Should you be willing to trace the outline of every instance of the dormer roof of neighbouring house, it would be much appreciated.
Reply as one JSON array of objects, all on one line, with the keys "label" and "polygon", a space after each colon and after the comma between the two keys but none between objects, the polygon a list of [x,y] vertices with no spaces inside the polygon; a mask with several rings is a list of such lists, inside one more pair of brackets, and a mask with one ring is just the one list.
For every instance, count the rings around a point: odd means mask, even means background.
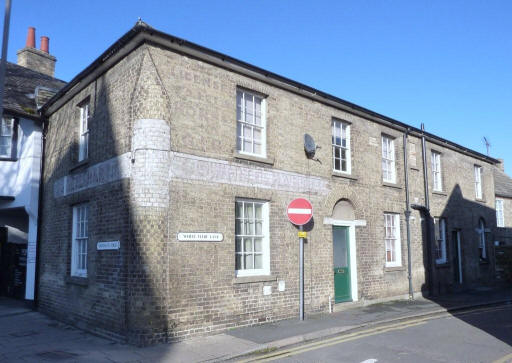
[{"label": "dormer roof of neighbouring house", "polygon": [[13,63],[7,62],[5,79],[4,102],[5,113],[15,116],[20,116],[33,119],[39,118],[38,109],[67,83],[47,75]]},{"label": "dormer roof of neighbouring house", "polygon": [[495,194],[497,196],[509,198],[512,198],[512,178],[510,177],[502,171],[496,168],[494,171]]}]

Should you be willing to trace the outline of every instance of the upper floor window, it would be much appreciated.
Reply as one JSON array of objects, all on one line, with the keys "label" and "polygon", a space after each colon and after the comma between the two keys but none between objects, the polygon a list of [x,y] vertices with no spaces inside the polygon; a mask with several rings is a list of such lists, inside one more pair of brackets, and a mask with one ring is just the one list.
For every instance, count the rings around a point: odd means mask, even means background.
[{"label": "upper floor window", "polygon": [[15,139],[15,123],[14,119],[10,118],[2,118],[0,126],[0,158],[6,158],[10,159],[14,157]]},{"label": "upper floor window", "polygon": [[383,182],[396,183],[395,158],[394,139],[390,137],[386,136],[382,136],[382,164]]},{"label": "upper floor window", "polygon": [[237,276],[258,275],[267,275],[270,273],[269,242],[269,203],[261,201],[247,200],[236,200],[235,219],[235,267]]},{"label": "upper floor window", "polygon": [[496,213],[497,227],[505,227],[504,218],[504,213],[503,200],[501,199],[496,199],[495,204]]},{"label": "upper floor window", "polygon": [[337,120],[332,120],[332,138],[333,160],[333,170],[350,174],[351,170],[350,136],[350,124]]},{"label": "upper floor window", "polygon": [[237,151],[258,156],[266,157],[265,111],[265,99],[262,97],[244,90],[237,90]]},{"label": "upper floor window", "polygon": [[479,255],[481,260],[485,260],[487,258],[486,251],[486,245],[485,224],[484,220],[480,217],[479,224],[479,228],[477,229],[478,233],[479,241]]},{"label": "upper floor window", "polygon": [[88,204],[80,204],[73,207],[73,217],[72,240],[71,272],[71,276],[87,277],[87,265],[88,243]]},{"label": "upper floor window", "polygon": [[400,229],[400,221],[399,214],[386,213],[384,214],[385,244],[385,249],[386,253],[385,258],[385,267],[394,267],[401,266],[401,252]]},{"label": "upper floor window", "polygon": [[434,218],[435,232],[435,246],[436,262],[437,264],[446,263],[447,259],[446,248],[446,223],[444,218]]},{"label": "upper floor window", "polygon": [[431,162],[433,178],[433,190],[436,191],[442,191],[442,186],[441,165],[441,154],[437,152],[433,151],[432,150],[431,158]]},{"label": "upper floor window", "polygon": [[482,167],[475,165],[474,168],[475,188],[475,195],[476,199],[482,199],[482,182],[481,177],[482,171]]},{"label": "upper floor window", "polygon": [[89,117],[89,103],[87,102],[80,105],[80,127],[79,150],[79,154],[78,161],[82,161],[88,159],[88,151],[89,129],[88,125]]}]

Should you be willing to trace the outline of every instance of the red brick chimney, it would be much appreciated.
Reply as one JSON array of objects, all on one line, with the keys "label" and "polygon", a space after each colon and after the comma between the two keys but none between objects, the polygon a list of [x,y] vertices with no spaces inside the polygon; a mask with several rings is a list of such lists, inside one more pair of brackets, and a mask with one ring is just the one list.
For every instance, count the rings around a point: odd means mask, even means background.
[{"label": "red brick chimney", "polygon": [[33,27],[29,27],[26,41],[26,47],[35,48],[35,28]]},{"label": "red brick chimney", "polygon": [[43,36],[42,35],[41,40],[40,50],[48,54],[49,54],[49,38],[47,36]]},{"label": "red brick chimney", "polygon": [[53,77],[54,78],[56,58],[49,54],[49,39],[46,35],[41,37],[41,42],[40,49],[36,49],[35,38],[35,28],[29,26],[25,48],[22,49],[17,52],[18,59],[16,64]]}]

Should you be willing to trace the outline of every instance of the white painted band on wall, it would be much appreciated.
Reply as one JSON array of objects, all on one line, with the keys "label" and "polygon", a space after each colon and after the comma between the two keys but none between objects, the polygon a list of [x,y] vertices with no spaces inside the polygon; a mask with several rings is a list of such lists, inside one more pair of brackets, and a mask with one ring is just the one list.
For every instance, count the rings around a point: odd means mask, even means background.
[{"label": "white painted band on wall", "polygon": [[[300,193],[306,193],[325,195],[329,192],[327,179],[319,177],[249,165],[242,165],[238,163],[224,160],[202,157],[181,153],[171,152],[168,180],[186,180],[202,181],[213,183],[235,185]],[[131,160],[131,153],[127,153],[91,166],[79,173],[63,176],[55,181],[53,187],[54,198],[60,198],[81,191],[123,179],[132,177],[134,172]]]}]

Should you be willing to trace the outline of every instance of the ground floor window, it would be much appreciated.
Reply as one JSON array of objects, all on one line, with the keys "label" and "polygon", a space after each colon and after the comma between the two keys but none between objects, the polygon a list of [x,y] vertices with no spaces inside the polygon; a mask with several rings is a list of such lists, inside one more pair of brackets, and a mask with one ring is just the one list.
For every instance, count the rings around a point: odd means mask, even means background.
[{"label": "ground floor window", "polygon": [[71,276],[87,277],[87,268],[88,234],[88,204],[80,204],[73,207],[73,218],[72,241],[71,271]]},{"label": "ground floor window", "polygon": [[269,203],[264,201],[258,201],[246,199],[237,199],[235,213],[235,267],[237,276],[260,275],[266,275],[270,273],[269,264]]},{"label": "ground floor window", "polygon": [[435,243],[436,263],[439,264],[446,263],[447,259],[446,252],[446,222],[444,218],[434,218],[435,232]]},{"label": "ground floor window", "polygon": [[477,229],[478,233],[479,245],[479,256],[481,260],[485,260],[487,259],[486,250],[486,245],[485,226],[485,222],[482,218],[479,221],[479,228]]},{"label": "ground floor window", "polygon": [[400,229],[400,223],[399,214],[389,213],[385,213],[384,218],[385,252],[386,252],[385,259],[385,263],[386,267],[392,267],[401,266],[401,252]]}]

